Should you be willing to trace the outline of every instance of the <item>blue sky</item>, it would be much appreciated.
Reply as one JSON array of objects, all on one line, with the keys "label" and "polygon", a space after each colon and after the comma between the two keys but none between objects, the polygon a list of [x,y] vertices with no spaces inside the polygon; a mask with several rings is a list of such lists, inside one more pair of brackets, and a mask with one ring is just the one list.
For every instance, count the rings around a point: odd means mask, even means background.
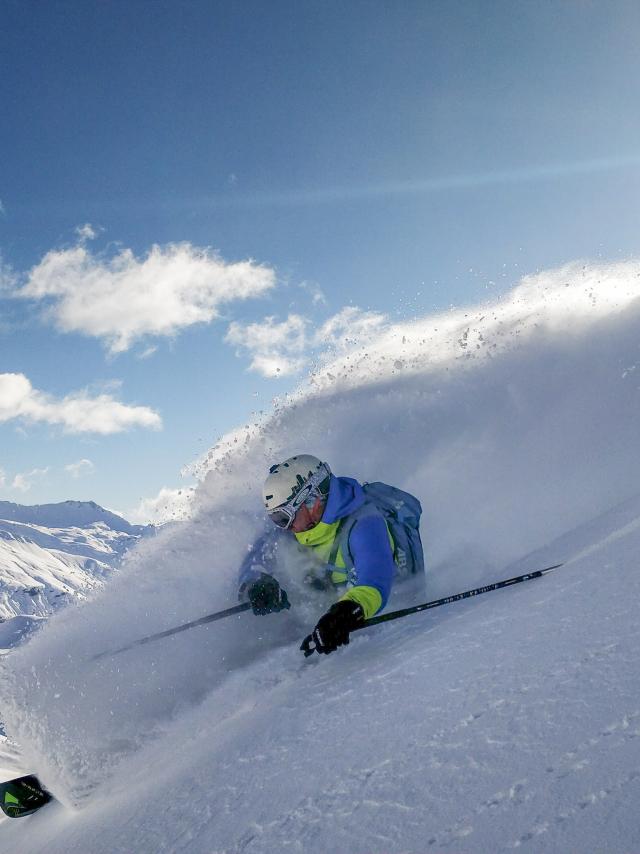
[{"label": "blue sky", "polygon": [[182,486],[181,468],[303,378],[311,357],[387,323],[497,296],[530,272],[578,258],[614,260],[638,256],[640,211],[640,10],[636,2],[280,2],[4,1],[0,15],[0,102],[2,121],[0,172],[0,470],[0,497],[26,503],[88,498],[132,516],[141,501]]}]

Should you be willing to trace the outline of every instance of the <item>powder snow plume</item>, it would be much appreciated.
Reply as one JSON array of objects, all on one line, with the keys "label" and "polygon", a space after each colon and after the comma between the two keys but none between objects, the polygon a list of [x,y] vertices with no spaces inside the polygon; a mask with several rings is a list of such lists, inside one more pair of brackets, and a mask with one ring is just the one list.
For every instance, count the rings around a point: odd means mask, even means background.
[{"label": "powder snow plume", "polygon": [[[526,278],[501,300],[390,326],[321,367],[271,414],[224,437],[201,463],[195,518],[140,545],[114,580],[83,606],[59,613],[38,635],[4,662],[2,676],[3,717],[8,732],[21,745],[30,768],[67,804],[78,805],[125,760],[187,714],[242,667],[276,648],[292,648],[326,606],[325,599],[312,600],[296,581],[296,556],[286,550],[282,568],[294,607],[277,622],[261,624],[259,637],[242,618],[192,632],[109,659],[91,662],[91,655],[235,603],[236,566],[261,527],[260,486],[269,464],[297,452],[310,452],[327,460],[335,473],[389,482],[417,494],[424,507],[423,535],[429,596],[443,595],[500,575],[500,569],[542,547],[572,527],[639,492],[640,469],[637,441],[640,423],[640,263],[632,261],[610,265],[575,264]],[[212,728],[233,714],[233,703],[251,702],[251,689],[234,683],[233,698],[212,708]]]}]

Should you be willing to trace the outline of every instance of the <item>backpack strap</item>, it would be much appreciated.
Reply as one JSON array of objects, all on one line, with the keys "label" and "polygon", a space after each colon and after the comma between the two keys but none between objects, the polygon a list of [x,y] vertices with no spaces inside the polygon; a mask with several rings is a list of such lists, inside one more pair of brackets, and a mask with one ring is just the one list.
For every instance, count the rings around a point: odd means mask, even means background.
[{"label": "backpack strap", "polygon": [[336,531],[336,535],[333,542],[329,557],[329,562],[334,565],[339,550],[345,564],[345,569],[350,572],[354,567],[354,563],[349,546],[349,538],[355,524],[362,518],[369,515],[381,515],[373,503],[368,501],[357,510],[341,519]]},{"label": "backpack strap", "polygon": [[346,531],[347,549],[341,547],[343,544],[345,539],[343,535],[344,528],[349,520],[348,515],[339,521],[329,555],[328,563],[335,567],[338,551],[342,551],[343,560],[346,558],[348,550],[348,537],[352,524],[348,526],[350,530]]}]

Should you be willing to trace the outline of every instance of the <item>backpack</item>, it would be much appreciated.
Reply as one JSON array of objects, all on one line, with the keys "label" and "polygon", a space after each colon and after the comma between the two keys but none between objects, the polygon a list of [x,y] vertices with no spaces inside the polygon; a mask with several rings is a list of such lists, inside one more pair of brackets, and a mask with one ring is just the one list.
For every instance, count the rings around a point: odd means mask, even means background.
[{"label": "backpack", "polygon": [[419,530],[419,526],[422,509],[419,500],[412,495],[397,488],[381,482],[363,483],[365,502],[359,509],[342,520],[335,539],[331,559],[332,563],[339,548],[344,559],[347,570],[353,569],[353,560],[349,547],[349,538],[352,528],[360,518],[378,512],[383,516],[393,540],[394,550],[393,556],[397,567],[398,575],[409,575],[424,572],[424,555]]}]

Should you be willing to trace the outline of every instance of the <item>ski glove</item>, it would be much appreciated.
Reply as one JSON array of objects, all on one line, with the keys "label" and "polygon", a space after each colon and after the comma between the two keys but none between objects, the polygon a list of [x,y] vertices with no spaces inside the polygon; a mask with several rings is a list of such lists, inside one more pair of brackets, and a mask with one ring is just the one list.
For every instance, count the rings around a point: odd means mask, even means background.
[{"label": "ski glove", "polygon": [[[349,633],[364,621],[364,612],[361,605],[349,599],[344,599],[332,605],[328,612],[321,617],[310,637],[315,646],[315,651],[322,654],[328,654],[335,651],[338,647],[349,643]],[[304,648],[309,638],[302,643],[301,649],[306,652],[309,647]]]},{"label": "ski glove", "polygon": [[253,611],[254,615],[265,615],[272,612],[278,612],[284,609],[290,609],[290,604],[286,593],[280,586],[277,580],[273,577],[262,572],[258,579],[253,582],[246,592]]}]

